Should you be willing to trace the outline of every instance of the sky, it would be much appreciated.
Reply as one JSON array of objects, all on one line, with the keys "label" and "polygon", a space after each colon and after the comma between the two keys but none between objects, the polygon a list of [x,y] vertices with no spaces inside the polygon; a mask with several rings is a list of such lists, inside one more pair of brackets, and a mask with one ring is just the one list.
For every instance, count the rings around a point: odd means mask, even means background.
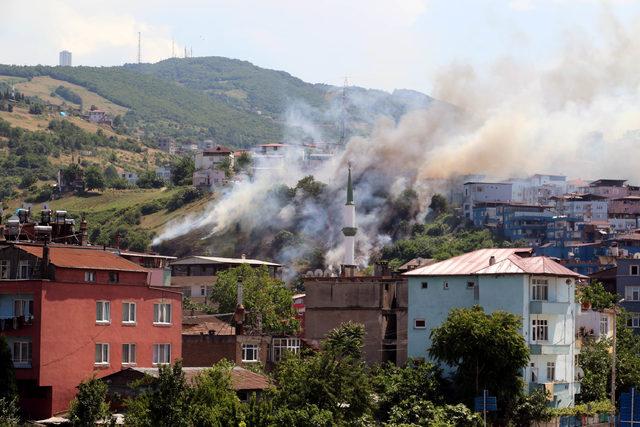
[{"label": "sky", "polygon": [[493,64],[509,58],[537,66],[553,60],[572,38],[589,38],[598,43],[603,16],[613,16],[623,25],[632,26],[640,15],[640,2],[631,0],[324,0],[183,0],[177,1],[149,0],[115,0],[99,2],[82,0],[0,0],[0,15],[4,16],[0,32],[0,63],[27,65],[57,65],[59,50],[72,50],[74,65],[100,66],[119,65],[137,60],[138,31],[142,34],[142,62],[155,62],[172,56],[172,45],[182,57],[186,45],[197,56],[222,56],[246,60],[262,67],[283,70],[308,82],[341,85],[347,77],[349,84],[387,90],[406,88],[430,93],[439,74],[453,64],[467,64],[476,69],[490,70]]}]

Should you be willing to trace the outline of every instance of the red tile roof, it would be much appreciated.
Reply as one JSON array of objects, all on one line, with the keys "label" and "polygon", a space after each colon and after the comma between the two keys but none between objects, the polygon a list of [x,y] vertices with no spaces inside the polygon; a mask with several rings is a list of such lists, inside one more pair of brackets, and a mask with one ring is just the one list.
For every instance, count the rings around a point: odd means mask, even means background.
[{"label": "red tile roof", "polygon": [[209,153],[209,154],[213,153],[226,154],[230,154],[234,151],[224,146],[218,146],[215,148],[209,148],[202,151],[205,153]]},{"label": "red tile roof", "polygon": [[516,253],[524,254],[528,256],[532,253],[532,248],[490,248],[488,249],[481,249],[430,265],[411,270],[403,275],[464,275],[473,274],[477,271],[485,267],[489,266],[489,259],[494,256],[495,262],[501,261]]},{"label": "red tile roof", "polygon": [[182,335],[194,335],[207,334],[212,331],[216,335],[235,335],[235,328],[228,323],[218,318],[214,315],[202,315],[198,316],[184,316],[182,322]]},{"label": "red tile roof", "polygon": [[585,277],[567,268],[547,257],[540,256],[523,258],[516,255],[512,255],[506,259],[484,268],[476,272],[476,274],[525,274],[548,275],[567,277]]},{"label": "red tile roof", "polygon": [[[111,252],[92,247],[70,246],[49,246],[49,251],[50,263],[58,267],[64,268],[121,271],[148,272],[148,270]],[[15,245],[15,247],[39,258],[43,256],[43,247],[38,245],[19,245]]]},{"label": "red tile roof", "polygon": [[[264,390],[271,387],[268,377],[264,375],[250,371],[244,368],[237,366],[233,366],[231,373],[232,386],[235,391],[244,390]],[[185,375],[185,379],[190,383],[194,381],[196,377],[211,367],[183,367],[182,369]],[[110,377],[117,375],[127,370],[127,369],[155,377],[159,376],[158,368],[140,368],[137,367],[124,369],[107,377]]]}]

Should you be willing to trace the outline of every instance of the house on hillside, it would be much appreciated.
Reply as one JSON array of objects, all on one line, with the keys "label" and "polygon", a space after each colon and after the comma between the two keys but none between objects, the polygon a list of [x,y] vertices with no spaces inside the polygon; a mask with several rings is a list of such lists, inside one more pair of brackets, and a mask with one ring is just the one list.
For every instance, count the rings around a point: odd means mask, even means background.
[{"label": "house on hillside", "polygon": [[503,310],[520,316],[523,320],[522,335],[530,349],[530,364],[522,372],[528,389],[543,387],[551,393],[554,406],[565,407],[573,405],[575,394],[579,393],[580,385],[576,380],[575,357],[577,353],[575,341],[577,307],[575,303],[576,282],[585,278],[546,257],[531,257],[531,248],[512,249],[482,249],[427,266],[412,270],[403,275],[408,278],[408,356],[415,358],[428,358],[428,349],[431,344],[431,332],[445,321],[451,309],[479,305],[487,312]]},{"label": "house on hillside", "polygon": [[205,189],[210,191],[217,187],[224,185],[228,181],[228,177],[233,169],[235,156],[233,150],[222,146],[218,146],[214,148],[206,149],[197,153],[195,159],[195,170],[193,174],[193,185],[197,188]]}]

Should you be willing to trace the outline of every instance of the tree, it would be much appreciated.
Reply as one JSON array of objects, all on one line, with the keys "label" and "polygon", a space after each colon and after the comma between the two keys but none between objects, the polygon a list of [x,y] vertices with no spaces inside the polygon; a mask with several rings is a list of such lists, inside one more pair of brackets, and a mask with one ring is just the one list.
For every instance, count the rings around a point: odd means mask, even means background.
[{"label": "tree", "polygon": [[520,332],[522,325],[521,319],[516,315],[502,311],[486,314],[483,308],[476,306],[470,308],[459,308],[451,310],[445,322],[431,332],[432,345],[428,353],[438,361],[449,365],[455,369],[454,380],[460,396],[470,403],[473,397],[479,395],[484,388],[496,396],[502,408],[512,406],[514,400],[521,394],[523,386],[521,375],[522,369],[528,364],[529,352],[526,342]]},{"label": "tree", "polygon": [[75,163],[70,163],[67,167],[63,169],[61,174],[64,184],[68,185],[73,182],[82,175],[82,170],[79,165]]},{"label": "tree", "polygon": [[390,414],[388,426],[395,426],[399,425],[408,426],[460,427],[479,427],[483,425],[482,418],[463,404],[453,405],[436,406],[433,402],[421,399],[417,396],[413,395],[393,408]]},{"label": "tree", "polygon": [[96,378],[92,378],[88,380],[81,382],[78,388],[78,393],[71,403],[69,418],[74,426],[95,426],[96,422],[104,420],[110,417],[109,410],[109,406],[106,401],[107,385],[102,381]]},{"label": "tree", "polygon": [[17,394],[17,388],[11,350],[4,336],[0,336],[0,384],[3,384],[0,388],[0,398],[4,398],[8,401],[12,401]]},{"label": "tree", "polygon": [[112,165],[110,165],[105,168],[104,175],[105,180],[109,183],[110,182],[119,178],[120,178],[116,168]]},{"label": "tree", "polygon": [[224,360],[217,363],[197,376],[194,381],[189,410],[192,424],[196,426],[228,426],[237,425],[241,418],[241,403],[232,385],[231,374],[234,365]]},{"label": "tree", "polygon": [[127,410],[126,423],[133,426],[184,427],[189,426],[189,411],[190,389],[187,384],[182,368],[182,364],[179,360],[173,365],[160,365],[158,378],[150,378],[140,384],[149,390],[142,393],[137,397],[127,401]]},{"label": "tree", "polygon": [[105,180],[103,174],[97,166],[93,165],[87,168],[84,173],[84,177],[86,188],[89,190],[95,189],[99,190],[103,190],[106,186]]},{"label": "tree", "polygon": [[235,172],[238,173],[244,170],[248,170],[251,165],[252,161],[251,156],[248,151],[243,151],[236,159],[235,157],[234,168]]},{"label": "tree", "polygon": [[527,395],[521,394],[515,402],[514,406],[509,409],[511,422],[518,427],[528,427],[533,425],[537,422],[544,422],[549,421],[552,417],[552,412],[548,406],[547,391],[543,389],[538,389]]},{"label": "tree", "polygon": [[175,185],[192,185],[193,172],[195,171],[195,166],[194,162],[192,158],[185,155],[172,165],[172,180]]},{"label": "tree", "polygon": [[580,301],[583,303],[590,303],[592,310],[601,311],[613,307],[617,300],[617,295],[607,292],[602,283],[598,281],[594,281],[588,285],[580,288]]},{"label": "tree", "polygon": [[136,185],[140,188],[162,188],[165,184],[164,180],[156,175],[155,171],[150,170],[146,170],[140,174]]},{"label": "tree", "polygon": [[440,194],[435,193],[432,197],[429,207],[433,212],[436,216],[447,212],[448,208],[448,204],[446,198]]},{"label": "tree", "polygon": [[584,376],[581,381],[580,403],[604,400],[609,396],[611,365],[611,355],[609,351],[611,343],[608,339],[596,341],[594,340],[586,340],[580,352],[579,359],[579,365],[584,372]]},{"label": "tree", "polygon": [[17,400],[17,396],[11,399],[3,396],[0,400],[0,427],[11,427],[20,425],[20,419],[18,405]]},{"label": "tree", "polygon": [[287,288],[282,281],[270,276],[267,267],[253,268],[247,265],[242,266],[219,273],[216,284],[212,291],[211,300],[218,305],[218,312],[225,313],[234,312],[237,305],[237,286],[240,281],[243,286],[243,304],[247,312],[245,323],[245,327],[256,329],[260,323],[263,331],[271,333],[293,333],[298,330],[299,324],[295,317],[295,311],[292,306],[293,291]]},{"label": "tree", "polygon": [[[338,327],[335,332],[330,334],[323,344],[321,351],[310,355],[292,355],[287,357],[278,364],[274,373],[277,388],[272,399],[276,413],[277,425],[353,425],[369,416],[372,405],[372,391],[364,363],[356,354],[361,354],[364,337],[364,326],[349,324]],[[360,336],[353,337],[354,333]]]},{"label": "tree", "polygon": [[441,369],[432,363],[418,361],[410,359],[405,367],[399,367],[390,363],[374,369],[371,376],[372,385],[377,397],[377,418],[386,422],[394,408],[406,402],[419,400],[432,402],[438,404],[443,402],[444,382]]}]

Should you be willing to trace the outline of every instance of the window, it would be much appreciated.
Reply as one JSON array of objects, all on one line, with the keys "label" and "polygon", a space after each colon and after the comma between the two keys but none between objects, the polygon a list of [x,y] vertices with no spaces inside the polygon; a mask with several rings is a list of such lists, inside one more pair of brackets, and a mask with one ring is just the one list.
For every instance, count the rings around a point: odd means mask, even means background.
[{"label": "window", "polygon": [[30,279],[32,274],[32,262],[30,261],[21,261],[19,262],[18,275],[18,279]]},{"label": "window", "polygon": [[0,279],[9,279],[10,277],[10,261],[6,260],[0,260]]},{"label": "window", "polygon": [[95,345],[95,358],[94,365],[109,365],[109,344],[103,343],[99,343]]},{"label": "window", "polygon": [[546,320],[532,319],[532,341],[548,341],[548,321]]},{"label": "window", "polygon": [[167,303],[159,303],[154,305],[154,323],[159,324],[171,324],[171,304]]},{"label": "window", "polygon": [[603,314],[602,313],[602,317],[600,319],[600,335],[607,335],[609,331],[609,320],[607,316]]},{"label": "window", "polygon": [[257,344],[242,344],[242,362],[257,362],[259,361],[258,357],[258,353],[259,349]]},{"label": "window", "polygon": [[467,283],[467,289],[473,289],[475,286],[475,282],[471,281],[470,281],[468,282]]},{"label": "window", "polygon": [[127,343],[129,344],[123,344],[122,347],[122,364],[135,364],[136,362],[136,345],[132,343]]},{"label": "window", "polygon": [[200,296],[206,296],[206,288],[205,286],[201,286],[200,289]]},{"label": "window", "polygon": [[555,381],[555,362],[547,362],[547,382],[551,382]]},{"label": "window", "polygon": [[414,319],[414,328],[417,329],[425,329],[426,327],[426,320],[424,319]]},{"label": "window", "polygon": [[626,286],[625,289],[625,299],[628,301],[640,301],[640,286]]},{"label": "window", "polygon": [[281,360],[284,354],[288,352],[294,354],[298,354],[301,346],[299,338],[273,338],[271,344],[271,359],[273,362],[277,362]]},{"label": "window", "polygon": [[110,301],[96,301],[96,323],[109,323],[111,318],[110,317]]},{"label": "window", "polygon": [[537,284],[535,279],[533,280],[534,284],[533,283],[532,287],[531,299],[534,301],[547,301],[548,299],[548,285],[546,284]]},{"label": "window", "polygon": [[15,341],[13,345],[12,359],[14,364],[19,365],[23,365],[30,364],[32,360],[32,343],[27,341]]},{"label": "window", "polygon": [[96,276],[94,271],[85,271],[84,275],[85,277],[85,282],[95,282],[96,280]]},{"label": "window", "polygon": [[122,314],[122,322],[125,323],[131,324],[136,322],[136,304],[132,302],[125,302],[123,303]]},{"label": "window", "polygon": [[443,282],[443,289],[448,290],[449,288],[448,282]]},{"label": "window", "polygon": [[548,279],[532,279],[532,283],[534,284],[543,285],[548,285]]},{"label": "window", "polygon": [[632,328],[640,328],[640,314],[634,313],[632,313],[628,320],[628,326]]},{"label": "window", "polygon": [[421,282],[421,288],[423,289],[427,289],[428,287],[428,282]]},{"label": "window", "polygon": [[630,275],[639,275],[639,266],[637,265],[631,265],[630,268]]},{"label": "window", "polygon": [[531,382],[536,383],[538,382],[538,372],[534,362],[533,364],[533,361],[530,365],[531,375]]},{"label": "window", "polygon": [[109,283],[118,283],[119,281],[119,273],[117,272],[109,272]]},{"label": "window", "polygon": [[157,365],[158,364],[166,364],[170,363],[171,344],[153,344],[153,364]]},{"label": "window", "polygon": [[17,317],[23,316],[26,317],[30,317],[33,313],[33,300],[21,299],[15,299],[14,302],[14,316]]}]

